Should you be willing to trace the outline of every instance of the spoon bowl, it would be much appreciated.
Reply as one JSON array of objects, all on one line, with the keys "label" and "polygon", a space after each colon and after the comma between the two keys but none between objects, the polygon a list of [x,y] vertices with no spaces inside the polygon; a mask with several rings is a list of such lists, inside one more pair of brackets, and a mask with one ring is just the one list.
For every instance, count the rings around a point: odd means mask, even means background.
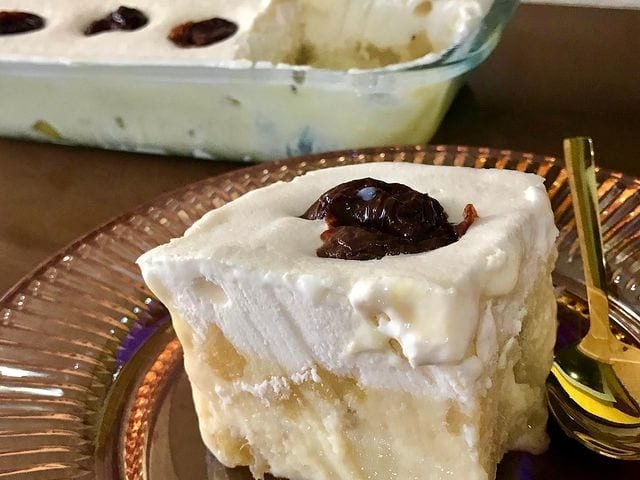
[{"label": "spoon bowl", "polygon": [[[556,346],[556,361],[547,383],[549,408],[565,433],[597,453],[613,458],[634,460],[639,458],[640,444],[640,420],[625,406],[615,403],[615,399],[603,391],[602,378],[609,379],[612,373],[616,373],[613,366],[596,362],[575,349],[589,327],[588,308],[580,293],[580,286],[576,281],[564,276],[554,274],[554,284],[566,286],[558,296],[558,338]],[[640,340],[634,331],[640,323],[640,316],[616,300],[610,297],[610,317],[615,334],[628,345],[638,345]],[[595,404],[576,387],[576,380],[570,375],[587,375],[581,382],[585,385],[593,384],[590,394],[599,398],[602,402]],[[618,400],[630,401],[626,396]],[[561,366],[566,370],[560,371]]]}]

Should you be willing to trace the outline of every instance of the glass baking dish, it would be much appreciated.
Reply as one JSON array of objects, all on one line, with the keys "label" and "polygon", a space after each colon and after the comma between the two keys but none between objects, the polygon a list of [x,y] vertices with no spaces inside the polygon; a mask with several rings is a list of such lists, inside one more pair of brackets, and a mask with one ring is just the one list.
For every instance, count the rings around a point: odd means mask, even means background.
[{"label": "glass baking dish", "polygon": [[94,146],[119,150],[186,155],[211,159],[266,160],[332,150],[379,145],[419,143],[428,141],[438,127],[466,73],[486,58],[496,45],[504,27],[517,5],[518,0],[496,0],[476,30],[430,64],[397,69],[379,69],[350,71],[254,64],[246,68],[228,68],[192,65],[114,65],[88,61],[68,63],[49,61],[9,61],[0,59],[0,135],[66,144]]}]

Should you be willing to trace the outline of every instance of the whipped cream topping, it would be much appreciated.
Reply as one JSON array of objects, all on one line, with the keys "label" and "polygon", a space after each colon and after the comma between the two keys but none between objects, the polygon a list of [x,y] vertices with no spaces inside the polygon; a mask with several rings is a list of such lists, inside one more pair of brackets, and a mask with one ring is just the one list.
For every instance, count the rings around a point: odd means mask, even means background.
[{"label": "whipped cream topping", "polygon": [[[372,0],[355,2],[347,0],[240,0],[232,2],[220,0],[86,0],[0,0],[0,10],[21,10],[39,15],[47,21],[44,29],[27,34],[4,36],[0,45],[0,56],[3,60],[22,61],[74,62],[132,64],[195,64],[234,67],[286,65],[309,65],[323,68],[344,69],[361,69],[429,63],[474,32],[491,5],[493,0]],[[226,40],[201,48],[180,49],[167,38],[173,28],[184,22],[206,20],[215,17],[223,18],[238,24],[238,32]],[[139,30],[108,32],[88,37],[82,34],[91,23],[122,5],[138,9],[148,17],[149,23]]]},{"label": "whipped cream topping", "polygon": [[[301,370],[312,359],[339,372],[359,371],[361,381],[401,383],[406,388],[416,388],[424,377],[410,373],[417,367],[438,364],[463,365],[469,382],[479,377],[483,361],[469,353],[482,347],[474,343],[482,322],[493,317],[492,308],[515,311],[513,322],[496,327],[501,335],[517,334],[519,328],[515,313],[539,272],[553,254],[556,228],[541,177],[512,171],[384,163],[340,167],[312,172],[287,183],[279,183],[249,193],[222,208],[210,212],[188,230],[184,237],[148,252],[138,260],[147,282],[170,307],[178,309],[197,335],[205,336],[208,322],[216,322],[237,350],[270,356],[293,371]],[[421,254],[388,256],[378,260],[360,261],[320,258],[315,254],[325,222],[300,219],[300,215],[320,194],[340,183],[367,176],[405,184],[437,199],[455,223],[467,202],[475,204],[479,217],[458,242]],[[201,280],[216,285],[216,294],[210,298],[196,293],[191,286]],[[398,376],[398,359],[387,339],[396,342],[407,362],[406,376]],[[387,367],[379,363],[373,368],[374,359],[388,358]],[[250,316],[257,317],[251,326],[244,320]]]}]

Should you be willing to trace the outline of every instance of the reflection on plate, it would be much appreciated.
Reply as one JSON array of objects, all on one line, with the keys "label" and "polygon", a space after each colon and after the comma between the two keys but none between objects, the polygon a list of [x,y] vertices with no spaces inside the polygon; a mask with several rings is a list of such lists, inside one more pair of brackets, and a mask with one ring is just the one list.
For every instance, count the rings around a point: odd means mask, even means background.
[{"label": "reflection on plate", "polygon": [[[574,310],[581,310],[576,279],[580,278],[574,223],[565,171],[553,158],[487,149],[438,146],[374,149],[313,156],[256,166],[199,182],[157,200],[98,229],[55,256],[10,291],[0,302],[0,477],[12,480],[79,479],[176,480],[181,479],[249,480],[249,473],[243,469],[227,470],[206,452],[200,440],[188,384],[181,363],[181,350],[173,334],[166,310],[147,292],[134,261],[140,253],[179,235],[204,213],[254,189],[279,180],[288,180],[306,171],[339,165],[372,161],[388,161],[515,169],[544,175],[561,235],[557,278],[563,288],[559,301]],[[618,299],[635,311],[640,310],[638,283],[640,279],[640,181],[618,174],[600,170],[598,177],[607,255],[612,272],[611,287]],[[621,462],[599,457],[565,438],[551,421],[552,447],[542,456],[511,453],[501,463],[498,473],[499,480],[558,479],[640,478],[640,463]]]}]

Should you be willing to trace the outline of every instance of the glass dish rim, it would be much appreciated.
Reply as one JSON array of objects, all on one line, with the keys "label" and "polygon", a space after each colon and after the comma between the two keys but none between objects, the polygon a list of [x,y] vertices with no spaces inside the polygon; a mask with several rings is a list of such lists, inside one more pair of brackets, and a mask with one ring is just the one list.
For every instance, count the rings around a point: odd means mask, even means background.
[{"label": "glass dish rim", "polygon": [[[156,359],[154,348],[161,344],[151,340],[167,325],[165,312],[160,310],[140,278],[134,259],[145,250],[176,237],[208,210],[228,203],[246,192],[279,180],[288,181],[310,170],[367,162],[408,162],[461,167],[507,169],[539,174],[544,177],[558,225],[562,227],[565,256],[575,267],[570,250],[573,244],[566,172],[554,157],[498,149],[439,145],[402,147],[384,147],[323,153],[238,169],[188,184],[152,199],[86,234],[51,257],[15,288],[17,294],[2,297],[4,320],[0,326],[9,328],[6,341],[20,348],[7,358],[8,365],[33,365],[33,373],[28,380],[8,380],[7,386],[41,385],[64,388],[66,400],[46,410],[46,414],[72,413],[60,430],[67,439],[81,439],[80,443],[62,451],[33,450],[35,456],[46,453],[52,465],[62,465],[67,478],[85,478],[93,471],[92,478],[119,479],[127,466],[121,463],[124,428],[136,419],[139,411],[130,408],[134,399],[144,369],[142,363]],[[619,216],[639,207],[640,179],[600,169],[600,193],[613,231],[625,224],[638,233],[640,222],[622,223]],[[30,419],[32,407],[17,397],[16,403],[9,403],[9,410]],[[18,429],[41,431],[38,416]],[[632,295],[631,305],[639,309],[638,297],[630,283],[622,282]],[[61,334],[57,329],[68,321],[78,335]],[[615,235],[611,251],[628,252],[617,247],[626,236]],[[89,389],[89,394],[76,398],[75,385]],[[555,465],[555,449],[542,466]],[[640,271],[633,267],[627,277],[635,282]],[[134,458],[150,459],[134,447]],[[573,270],[561,269],[578,282]],[[24,448],[11,446],[9,452],[23,452]],[[32,463],[31,457],[22,455],[19,461]],[[37,372],[46,372],[46,385]],[[87,298],[73,293],[87,292]],[[85,357],[85,348],[94,353]],[[109,404],[108,412],[100,406]],[[31,356],[35,350],[43,355]],[[91,384],[81,381],[90,377]],[[71,373],[79,368],[83,373]]]}]

